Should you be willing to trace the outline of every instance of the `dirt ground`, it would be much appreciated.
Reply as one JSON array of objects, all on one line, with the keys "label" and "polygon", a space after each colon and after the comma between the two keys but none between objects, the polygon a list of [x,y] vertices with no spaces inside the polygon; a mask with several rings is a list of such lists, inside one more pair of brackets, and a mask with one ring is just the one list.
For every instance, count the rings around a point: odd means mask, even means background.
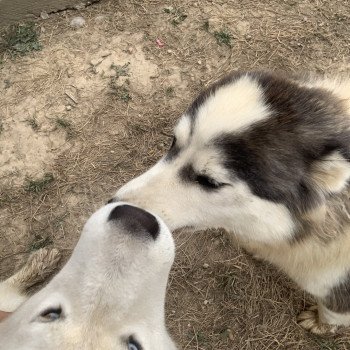
[{"label": "dirt ground", "polygon": [[[196,94],[206,85],[232,69],[249,69],[268,68],[286,71],[350,72],[350,6],[348,0],[180,1],[140,1],[102,1],[85,9],[50,14],[48,19],[37,21],[42,49],[18,58],[6,53],[1,53],[0,71],[0,277],[5,278],[24,262],[30,251],[46,245],[58,247],[67,259],[78,238],[83,223],[91,213],[108,199],[118,187],[153,164],[169,146],[172,126]],[[177,256],[170,278],[167,301],[167,320],[171,333],[182,350],[268,349],[350,349],[350,333],[328,338],[313,337],[298,327],[295,316],[312,300],[275,269],[253,259],[229,242],[226,233],[219,231],[175,233]],[[74,16],[82,16],[86,22],[84,27],[75,30],[69,24]]]}]

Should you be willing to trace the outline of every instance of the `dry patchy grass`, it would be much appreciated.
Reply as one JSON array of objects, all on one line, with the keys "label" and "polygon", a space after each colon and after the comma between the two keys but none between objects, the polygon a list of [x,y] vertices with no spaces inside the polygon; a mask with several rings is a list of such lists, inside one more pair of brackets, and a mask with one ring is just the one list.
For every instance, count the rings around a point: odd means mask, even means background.
[{"label": "dry patchy grass", "polygon": [[[103,1],[80,12],[86,20],[85,28],[74,30],[68,25],[75,12],[68,11],[53,15],[49,20],[38,22],[42,51],[15,58],[5,52],[2,56],[0,67],[2,94],[0,98],[0,146],[3,150],[0,179],[0,266],[1,278],[10,275],[32,249],[51,244],[68,257],[77,239],[84,221],[99,206],[104,203],[119,186],[142,172],[159,158],[169,146],[172,125],[200,89],[230,70],[268,68],[289,71],[349,71],[349,6],[347,1],[295,1],[291,0],[251,1],[136,1]],[[311,300],[275,269],[261,262],[255,261],[229,242],[225,233],[218,231],[190,233],[176,232],[177,256],[170,278],[167,302],[167,317],[171,332],[181,348],[186,350],[267,349],[349,349],[349,335],[343,334],[330,338],[318,338],[307,334],[296,325],[296,316]],[[156,43],[157,37],[166,44],[160,48]],[[46,174],[52,174],[48,182]]]}]

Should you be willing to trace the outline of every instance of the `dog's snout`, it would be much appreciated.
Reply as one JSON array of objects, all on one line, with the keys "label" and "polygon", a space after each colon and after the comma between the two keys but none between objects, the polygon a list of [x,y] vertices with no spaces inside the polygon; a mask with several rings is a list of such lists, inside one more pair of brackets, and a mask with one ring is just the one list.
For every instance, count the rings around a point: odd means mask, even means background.
[{"label": "dog's snout", "polygon": [[109,214],[108,221],[116,221],[121,223],[128,233],[137,236],[149,236],[155,240],[158,235],[160,230],[158,220],[150,213],[140,208],[125,204],[126,205],[120,205],[115,207]]}]

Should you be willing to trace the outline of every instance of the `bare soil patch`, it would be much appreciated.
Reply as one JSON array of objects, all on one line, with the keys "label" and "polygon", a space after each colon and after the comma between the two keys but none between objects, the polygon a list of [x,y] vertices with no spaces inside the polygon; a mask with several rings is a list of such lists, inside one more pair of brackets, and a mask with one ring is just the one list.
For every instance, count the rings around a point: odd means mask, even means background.
[{"label": "bare soil patch", "polygon": [[[30,251],[49,245],[57,247],[67,259],[79,236],[85,219],[109,198],[119,186],[143,171],[157,160],[169,146],[172,126],[196,94],[206,85],[232,69],[249,69],[268,68],[286,71],[350,72],[349,5],[348,0],[310,1],[279,0],[259,1],[185,1],[103,1],[80,11],[68,11],[50,15],[49,19],[37,21],[42,49],[16,58],[5,52],[0,62],[0,274],[2,279],[12,273],[26,258]],[[296,315],[312,300],[275,269],[250,257],[229,242],[226,233],[219,231],[175,233],[177,257],[171,273],[167,305],[168,326],[181,349],[225,350],[230,349],[350,349],[350,335],[345,333],[329,338],[312,337],[297,326]],[[77,15],[84,17],[86,25],[74,30],[68,23]]]}]

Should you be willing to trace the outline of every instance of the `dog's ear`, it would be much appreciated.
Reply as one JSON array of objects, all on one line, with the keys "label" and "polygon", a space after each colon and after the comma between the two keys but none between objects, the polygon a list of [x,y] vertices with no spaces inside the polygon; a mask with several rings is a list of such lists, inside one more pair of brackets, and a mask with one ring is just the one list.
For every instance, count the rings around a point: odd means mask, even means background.
[{"label": "dog's ear", "polygon": [[325,193],[336,193],[342,191],[347,184],[350,177],[350,161],[342,156],[339,151],[333,151],[320,159],[315,161],[314,162],[311,167],[311,177],[313,181],[320,190]]}]

